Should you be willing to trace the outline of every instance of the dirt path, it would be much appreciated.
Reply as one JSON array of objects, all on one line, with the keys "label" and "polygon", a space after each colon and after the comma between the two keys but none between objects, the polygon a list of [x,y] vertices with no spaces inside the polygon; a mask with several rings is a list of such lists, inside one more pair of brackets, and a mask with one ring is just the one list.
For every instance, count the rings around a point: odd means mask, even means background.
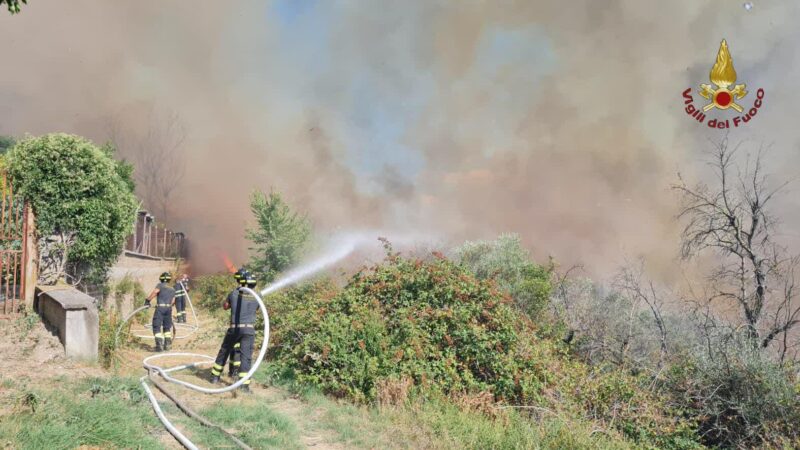
[{"label": "dirt path", "polygon": [[[48,329],[36,316],[12,321],[0,321],[0,333],[7,338],[0,340],[0,352],[7,364],[0,375],[0,404],[12,405],[21,389],[33,387],[49,389],[61,380],[77,380],[89,377],[107,378],[115,375],[120,376],[139,377],[143,375],[142,360],[153,353],[153,339],[137,339],[135,343],[119,351],[119,363],[114,370],[105,370],[95,363],[83,363],[65,358],[63,348],[56,334]],[[319,426],[324,411],[306,403],[282,389],[260,385],[255,381],[252,385],[253,395],[245,396],[235,393],[212,395],[201,394],[168,382],[167,387],[180,399],[199,412],[212,406],[221,405],[233,408],[266,408],[290,421],[297,430],[297,445],[307,448],[329,450],[346,448],[338,443],[334,433]],[[176,339],[171,351],[198,353],[212,356],[216,354],[224,332],[219,320],[198,311],[200,329],[185,339]],[[207,365],[203,369],[182,371],[174,376],[199,385],[209,386]],[[156,436],[164,448],[179,449],[183,447],[165,430]],[[165,367],[190,362],[191,358],[166,358],[160,362]],[[175,421],[186,421],[185,416],[173,408],[168,416]],[[171,402],[154,388],[162,407],[171,408]],[[135,326],[134,330],[143,335],[150,334],[144,327]],[[178,331],[179,336],[188,330]],[[12,409],[3,407],[2,412]],[[184,430],[190,437],[192,432]]]},{"label": "dirt path", "polygon": [[[201,394],[171,383],[167,383],[167,388],[182,401],[198,412],[218,404],[247,408],[267,406],[270,410],[284,416],[294,424],[299,432],[300,445],[317,450],[336,450],[346,448],[337,442],[334,433],[316,426],[324,411],[306,404],[283,389],[260,385],[255,382],[250,385],[254,395],[244,396],[234,392],[216,395]],[[198,311],[200,329],[185,339],[176,339],[170,352],[187,352],[214,356],[218,350],[224,331],[218,320]],[[137,344],[120,351],[121,363],[117,370],[119,375],[134,376],[144,375],[142,360],[152,354],[153,339],[138,339]],[[201,369],[180,371],[175,377],[201,386],[212,387],[208,382],[208,365]],[[166,358],[160,361],[163,368],[192,361],[192,358]],[[160,440],[170,448],[182,448],[170,435],[168,435]],[[167,398],[154,389],[161,404],[172,404]],[[137,333],[146,334],[143,327],[135,327]]]},{"label": "dirt path", "polygon": [[284,390],[271,387],[259,387],[254,390],[257,401],[263,402],[273,410],[288,417],[297,425],[300,432],[301,442],[305,447],[322,450],[335,450],[347,448],[340,444],[336,443],[336,437],[329,431],[320,429],[314,426],[320,422],[323,410],[311,406],[292,396]]}]

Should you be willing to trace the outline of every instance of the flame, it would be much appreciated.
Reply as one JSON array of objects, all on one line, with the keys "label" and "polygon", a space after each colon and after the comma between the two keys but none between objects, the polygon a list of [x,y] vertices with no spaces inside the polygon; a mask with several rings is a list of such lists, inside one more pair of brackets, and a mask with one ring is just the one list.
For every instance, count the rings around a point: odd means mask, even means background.
[{"label": "flame", "polygon": [[221,256],[225,265],[227,269],[230,273],[235,273],[237,269],[230,259],[226,254],[222,253]]},{"label": "flame", "polygon": [[726,40],[723,39],[719,49],[716,61],[710,72],[710,79],[713,83],[721,88],[726,88],[736,81],[737,75],[733,66],[733,62],[729,52]]}]

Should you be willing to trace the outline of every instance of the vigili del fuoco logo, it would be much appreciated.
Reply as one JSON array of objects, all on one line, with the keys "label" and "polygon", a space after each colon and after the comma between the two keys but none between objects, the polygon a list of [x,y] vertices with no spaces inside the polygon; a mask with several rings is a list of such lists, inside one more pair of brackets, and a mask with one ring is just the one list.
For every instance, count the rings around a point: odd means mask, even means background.
[{"label": "vigili del fuoco logo", "polygon": [[[755,94],[755,99],[751,94],[752,106],[746,112],[740,101],[748,95],[745,84],[735,84],[737,77],[726,41],[723,38],[716,59],[710,73],[710,80],[712,84],[700,84],[699,94],[711,102],[701,107],[695,106],[694,99],[691,94],[692,88],[687,88],[683,93],[686,113],[700,123],[706,123],[709,128],[727,129],[744,125],[754,118],[762,105],[765,90],[758,88]],[[740,114],[732,118],[714,117],[707,121],[706,113],[713,109],[723,111],[732,109]]]}]

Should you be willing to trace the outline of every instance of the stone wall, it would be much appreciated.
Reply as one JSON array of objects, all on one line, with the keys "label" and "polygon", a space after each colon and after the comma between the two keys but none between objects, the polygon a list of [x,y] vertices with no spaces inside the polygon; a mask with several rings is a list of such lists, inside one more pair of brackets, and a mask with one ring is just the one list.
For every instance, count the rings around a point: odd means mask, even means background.
[{"label": "stone wall", "polygon": [[[108,273],[109,285],[113,287],[126,278],[139,283],[147,295],[158,284],[161,273],[170,272],[175,276],[179,275],[181,270],[185,270],[185,267],[178,267],[178,261],[174,259],[165,259],[148,256],[128,251],[124,251]],[[118,303],[116,299],[107,304],[119,304],[119,308],[122,314],[126,315],[136,307],[140,306],[143,299],[128,295]]]},{"label": "stone wall", "polygon": [[93,298],[69,286],[53,286],[46,289],[37,288],[34,301],[34,307],[45,323],[56,330],[68,358],[96,361],[98,356],[99,334],[99,318],[98,311]]}]

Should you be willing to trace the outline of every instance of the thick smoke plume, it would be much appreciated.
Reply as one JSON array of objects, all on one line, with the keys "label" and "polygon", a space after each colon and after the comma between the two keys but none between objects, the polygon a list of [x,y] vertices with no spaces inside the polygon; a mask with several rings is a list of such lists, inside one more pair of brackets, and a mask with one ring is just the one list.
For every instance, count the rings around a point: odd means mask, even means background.
[{"label": "thick smoke plume", "polygon": [[[0,133],[17,135],[64,131],[86,135],[100,142],[115,137],[128,142],[144,142],[153,110],[179,117],[187,137],[182,142],[186,174],[171,196],[170,227],[186,231],[193,242],[193,264],[200,270],[222,269],[221,248],[239,264],[247,258],[243,230],[249,220],[248,195],[252,189],[279,189],[321,229],[388,227],[425,232],[437,230],[454,240],[491,237],[502,231],[518,232],[540,258],[550,254],[567,263],[581,260],[598,273],[614,267],[623,255],[645,255],[666,274],[677,250],[676,203],[668,188],[680,169],[687,178],[705,175],[698,161],[710,138],[723,133],[694,123],[683,111],[681,91],[706,82],[721,39],[727,39],[739,78],[752,91],[762,86],[768,94],[758,116],[743,129],[731,131],[730,138],[774,142],[770,158],[781,175],[796,175],[798,137],[791,122],[800,92],[794,88],[800,7],[794,2],[758,2],[751,11],[729,1],[660,1],[624,0],[457,2],[277,2],[245,1],[223,6],[219,2],[143,1],[88,2],[33,2],[18,16],[0,15],[0,40],[5,43],[0,81]],[[120,155],[136,162],[137,146],[120,144]],[[786,215],[789,227],[800,218]]]}]

